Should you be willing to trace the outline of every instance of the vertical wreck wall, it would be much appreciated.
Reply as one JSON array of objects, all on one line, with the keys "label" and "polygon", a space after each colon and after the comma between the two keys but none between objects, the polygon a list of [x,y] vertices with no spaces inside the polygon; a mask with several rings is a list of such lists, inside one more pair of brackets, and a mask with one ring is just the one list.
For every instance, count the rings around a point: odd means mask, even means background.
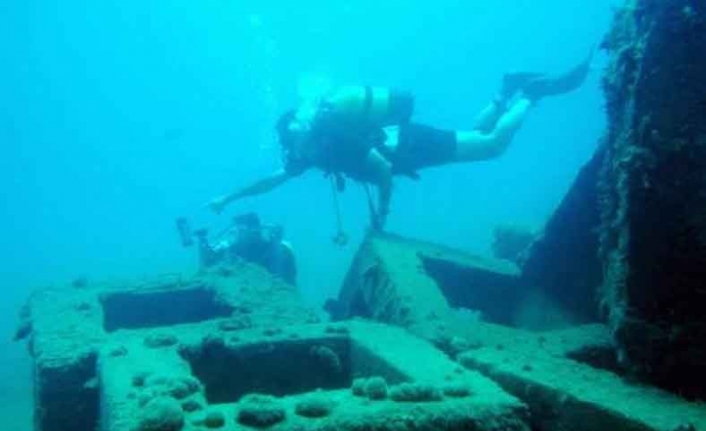
[{"label": "vertical wreck wall", "polygon": [[599,206],[601,218],[599,254],[603,264],[604,278],[600,294],[623,359],[639,375],[680,393],[702,397],[706,394],[706,346],[706,222],[706,2],[693,0],[633,0],[617,11],[614,24],[602,46],[612,54],[604,79],[609,125],[606,154],[599,177]]},{"label": "vertical wreck wall", "polygon": [[576,321],[582,323],[600,321],[600,316],[598,304],[597,287],[602,283],[602,267],[598,254],[598,227],[600,223],[597,190],[597,179],[605,158],[605,148],[603,145],[579,173],[571,188],[541,233],[521,259],[523,281],[529,286],[534,286],[542,290],[570,313]]}]

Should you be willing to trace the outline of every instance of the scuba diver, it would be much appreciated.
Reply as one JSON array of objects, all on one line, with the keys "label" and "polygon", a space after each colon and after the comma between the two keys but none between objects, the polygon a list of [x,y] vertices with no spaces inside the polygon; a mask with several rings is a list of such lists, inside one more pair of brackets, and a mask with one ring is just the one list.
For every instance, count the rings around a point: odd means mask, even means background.
[{"label": "scuba diver", "polygon": [[220,233],[214,241],[209,241],[207,229],[199,229],[191,233],[188,223],[184,218],[177,219],[177,226],[183,246],[187,247],[193,245],[193,236],[198,244],[200,267],[207,268],[222,262],[232,262],[241,259],[262,266],[271,273],[280,277],[290,284],[295,285],[297,273],[295,257],[291,245],[283,240],[284,230],[280,225],[263,225],[258,215],[254,213],[248,213],[234,217],[232,226]]},{"label": "scuba diver", "polygon": [[382,230],[389,212],[394,174],[419,179],[418,170],[440,165],[488,160],[501,156],[507,149],[530,109],[543,98],[570,92],[580,87],[588,73],[593,54],[592,50],[586,59],[565,73],[554,76],[535,73],[511,73],[504,76],[500,92],[478,116],[472,129],[465,131],[444,130],[410,121],[414,108],[413,94],[380,87],[361,86],[343,87],[321,100],[311,101],[285,113],[278,120],[276,128],[283,155],[284,168],[248,186],[212,200],[207,206],[218,214],[229,204],[242,198],[267,193],[312,168],[317,168],[325,173],[341,192],[344,187],[344,176],[378,188],[377,206],[373,204],[369,194],[372,230]]}]

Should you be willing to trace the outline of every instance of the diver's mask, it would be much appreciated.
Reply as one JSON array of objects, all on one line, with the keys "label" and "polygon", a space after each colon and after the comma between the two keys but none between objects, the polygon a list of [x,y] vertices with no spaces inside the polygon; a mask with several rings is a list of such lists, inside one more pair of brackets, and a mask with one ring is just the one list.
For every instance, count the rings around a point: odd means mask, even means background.
[{"label": "diver's mask", "polygon": [[234,227],[236,228],[239,239],[248,244],[253,244],[262,242],[271,243],[278,243],[282,241],[284,236],[284,230],[282,226],[269,224],[262,224],[257,214],[253,213],[248,213],[235,217],[233,220]]}]

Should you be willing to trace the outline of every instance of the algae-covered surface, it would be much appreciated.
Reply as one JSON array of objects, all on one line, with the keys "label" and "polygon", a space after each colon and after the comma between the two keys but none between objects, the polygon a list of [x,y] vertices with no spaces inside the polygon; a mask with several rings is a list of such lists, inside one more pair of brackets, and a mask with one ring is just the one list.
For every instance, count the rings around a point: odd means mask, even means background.
[{"label": "algae-covered surface", "polygon": [[105,348],[113,349],[117,355],[123,350],[112,343],[138,331],[149,345],[169,345],[179,342],[179,334],[183,329],[204,322],[214,331],[253,327],[276,327],[299,323],[319,321],[314,312],[302,305],[296,289],[256,266],[243,263],[234,266],[220,267],[192,278],[168,277],[145,280],[71,285],[41,290],[32,295],[25,309],[18,334],[27,337],[29,349],[33,357],[36,427],[41,430],[92,429],[102,415],[100,394],[101,382],[97,375],[99,353]]},{"label": "algae-covered surface", "polygon": [[525,293],[520,284],[520,272],[518,267],[511,262],[481,257],[427,242],[418,241],[387,234],[369,235],[359,249],[348,273],[338,299],[342,317],[360,316],[412,328],[416,331],[425,331],[454,312],[453,308],[478,308],[483,306],[487,318],[507,323],[511,321],[520,296]]},{"label": "algae-covered surface", "polygon": [[[703,427],[706,411],[703,405],[655,388],[630,378],[615,348],[614,335],[605,324],[564,325],[562,329],[537,331],[488,322],[452,306],[451,298],[465,297],[482,312],[491,311],[483,300],[465,293],[470,290],[489,295],[499,288],[504,292],[523,292],[536,287],[522,284],[515,271],[504,270],[513,266],[495,265],[490,261],[468,257],[461,253],[424,243],[391,236],[375,236],[362,246],[351,270],[345,288],[354,300],[349,302],[373,316],[404,327],[416,335],[426,339],[467,368],[481,372],[529,406],[531,427],[543,430],[594,430],[611,429],[671,431],[681,426]],[[455,273],[458,282],[431,276],[424,266],[424,256],[431,256],[446,267],[463,268]],[[525,296],[508,294],[501,303],[510,309],[523,301]],[[389,312],[391,304],[403,304],[413,311],[403,316]],[[366,277],[365,262],[371,262],[375,277]],[[445,301],[431,302],[429,297],[440,296]],[[416,297],[411,293],[418,287],[424,292]],[[429,314],[416,314],[413,310],[423,310]],[[385,292],[385,297],[375,296],[380,291]],[[432,303],[436,306],[432,312],[428,308]],[[481,278],[477,274],[493,274]]]},{"label": "algae-covered surface", "polygon": [[633,372],[661,387],[698,399],[706,396],[703,370],[706,366],[702,347],[706,332],[703,285],[706,251],[705,183],[706,159],[704,108],[706,97],[706,63],[701,53],[706,42],[706,3],[686,0],[657,1],[644,0],[627,3],[617,11],[612,29],[602,44],[612,54],[603,79],[609,121],[606,136],[606,157],[599,177],[601,222],[600,230],[600,256],[604,269],[601,299],[621,353]]},{"label": "algae-covered surface", "polygon": [[[179,345],[145,348],[141,337],[127,337],[121,341],[119,351],[113,344],[102,353],[99,366],[102,384],[102,428],[108,430],[152,429],[151,411],[166,399],[174,399],[179,410],[174,414],[172,429],[200,429],[204,426],[228,430],[246,427],[275,429],[350,430],[374,429],[387,430],[449,429],[526,430],[526,409],[522,403],[502,390],[498,385],[476,372],[465,371],[425,341],[410,336],[400,329],[363,322],[351,322],[340,326],[312,325],[295,326],[263,338],[262,329],[239,330],[236,340],[231,333],[224,339],[199,340],[205,328],[183,328]],[[214,394],[191,373],[199,373],[182,358],[201,354],[188,351],[216,349],[232,359],[254,357],[254,361],[234,362],[256,374],[260,371],[271,372],[270,378],[288,380],[313,371],[302,368],[292,358],[301,347],[309,356],[308,365],[322,373],[332,372],[313,352],[326,348],[341,372],[347,374],[338,388],[299,388],[299,393],[271,395],[257,392],[257,385],[239,397],[233,396],[229,403],[210,399]],[[276,357],[291,368],[286,375],[273,368],[257,370]],[[362,379],[368,379],[360,393],[355,389]],[[380,381],[383,389],[372,389],[374,380]],[[345,348],[336,342],[353,343]],[[206,425],[212,421],[221,425]]]},{"label": "algae-covered surface", "polygon": [[[23,324],[34,359],[37,429],[43,431],[83,430],[118,431],[183,431],[263,429],[282,430],[530,430],[631,430],[672,431],[686,425],[701,429],[706,423],[706,410],[702,405],[628,379],[622,373],[609,329],[600,323],[539,332],[471,319],[447,306],[434,315],[416,315],[413,325],[392,325],[356,317],[326,324],[300,302],[297,290],[252,265],[222,266],[192,278],[58,288],[38,292],[31,298]],[[385,272],[385,296],[369,304],[403,303],[413,308],[427,296],[413,297],[403,281],[419,287],[406,270]],[[420,244],[395,238],[394,247],[378,247],[386,253],[361,256],[381,264],[419,259]],[[444,290],[422,271],[424,287],[444,305]],[[477,273],[501,274],[507,281],[517,281],[517,274],[482,264]],[[478,262],[453,255],[448,264],[474,267]],[[422,250],[445,263],[443,249],[422,245]],[[368,283],[356,288],[374,290],[376,285]]]},{"label": "algae-covered surface", "polygon": [[334,324],[321,323],[312,311],[301,305],[296,289],[251,265],[219,267],[193,278],[142,283],[115,283],[50,289],[33,294],[22,323],[34,360],[37,430],[162,431],[259,428],[277,429],[424,430],[466,429],[493,430],[527,430],[527,405],[478,372],[464,369],[428,341],[412,335],[401,328],[355,319]]},{"label": "algae-covered surface", "polygon": [[550,413],[551,420],[566,424],[573,424],[571,429],[582,430],[615,429],[640,430],[674,430],[685,424],[690,424],[699,429],[706,427],[706,407],[699,403],[689,403],[677,396],[646,385],[628,381],[612,373],[577,362],[545,354],[539,349],[516,349],[502,350],[492,347],[486,347],[462,356],[460,360],[473,369],[478,369],[502,384],[504,388],[512,393],[525,394],[522,398],[541,409],[540,403],[551,404],[556,410]]}]

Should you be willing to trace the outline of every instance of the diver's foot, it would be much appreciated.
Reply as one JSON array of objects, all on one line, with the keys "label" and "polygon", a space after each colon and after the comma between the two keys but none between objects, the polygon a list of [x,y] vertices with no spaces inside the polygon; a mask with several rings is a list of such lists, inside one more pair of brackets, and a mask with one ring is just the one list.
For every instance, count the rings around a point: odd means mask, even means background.
[{"label": "diver's foot", "polygon": [[512,73],[508,73],[503,76],[502,88],[499,97],[500,100],[507,101],[511,99],[518,91],[523,90],[526,85],[534,80],[541,79],[544,75],[540,73],[526,72],[516,72]]},{"label": "diver's foot", "polygon": [[522,91],[523,95],[534,101],[536,101],[542,98],[552,96],[568,93],[577,89],[584,83],[589,71],[593,56],[593,48],[586,59],[571,69],[561,74],[553,76],[542,76],[531,79],[523,86]]}]

